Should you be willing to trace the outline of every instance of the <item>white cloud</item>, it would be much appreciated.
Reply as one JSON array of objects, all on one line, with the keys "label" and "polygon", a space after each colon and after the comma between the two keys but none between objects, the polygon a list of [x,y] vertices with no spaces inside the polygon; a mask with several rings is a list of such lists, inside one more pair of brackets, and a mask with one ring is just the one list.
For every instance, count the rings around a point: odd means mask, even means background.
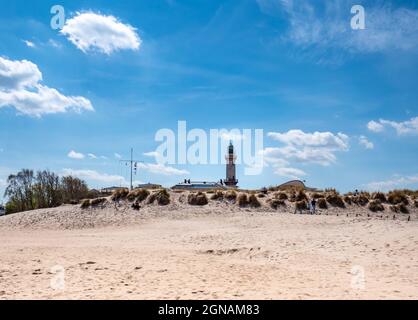
[{"label": "white cloud", "polygon": [[230,132],[227,133],[223,132],[220,137],[222,140],[227,141],[232,141],[237,142],[243,140],[245,138],[243,134],[238,134]]},{"label": "white cloud", "polygon": [[280,168],[276,168],[274,171],[275,174],[281,176],[286,177],[292,179],[301,179],[301,177],[308,175],[302,170],[295,168],[282,167]]},{"label": "white cloud", "polygon": [[27,46],[31,48],[33,48],[37,46],[32,42],[28,40],[22,40],[26,45]]},{"label": "white cloud", "polygon": [[79,153],[73,150],[71,150],[68,154],[67,156],[70,158],[80,160],[85,158],[85,155],[81,153]]},{"label": "white cloud", "polygon": [[0,179],[0,187],[6,187],[7,185],[7,183],[5,179]]},{"label": "white cloud", "polygon": [[261,10],[267,14],[285,16],[288,22],[287,34],[283,37],[287,40],[304,49],[309,49],[311,53],[313,48],[318,53],[329,53],[329,49],[341,49],[349,53],[371,53],[394,49],[401,50],[416,50],[418,46],[416,39],[418,38],[418,11],[411,9],[381,4],[369,5],[365,7],[366,15],[366,30],[352,30],[350,20],[352,16],[349,11],[353,5],[352,1],[344,0],[327,1],[320,5],[315,2],[304,0],[257,0]]},{"label": "white cloud", "polygon": [[85,53],[93,51],[101,52],[109,55],[115,51],[127,49],[138,50],[141,44],[141,40],[136,31],[136,29],[129,25],[121,22],[114,16],[106,16],[91,12],[82,13],[78,12],[73,18],[67,20],[64,26],[60,32],[67,37],[69,41],[73,43],[76,47]]},{"label": "white cloud", "polygon": [[383,181],[371,182],[366,185],[367,190],[378,191],[387,191],[398,188],[406,188],[411,185],[416,184],[418,183],[418,173],[417,175],[407,176],[396,176],[391,179],[385,180]]},{"label": "white cloud", "polygon": [[122,157],[120,154],[116,153],[114,153],[114,157],[117,159],[121,159]]},{"label": "white cloud", "polygon": [[368,125],[369,130],[370,130],[374,132],[379,132],[383,131],[385,127],[389,127],[395,129],[398,135],[413,135],[418,134],[418,117],[415,117],[408,120],[402,122],[398,122],[394,121],[381,119],[377,122],[373,121],[370,121]]},{"label": "white cloud", "polygon": [[349,140],[348,136],[342,133],[334,134],[330,132],[322,132],[306,133],[301,130],[291,130],[285,133],[269,132],[268,136],[277,141],[284,143],[284,147],[267,148],[264,155],[268,158],[291,160],[303,163],[314,163],[326,166],[336,162],[336,157],[335,153],[339,151],[346,151],[349,149],[348,140]]},{"label": "white cloud", "polygon": [[359,144],[366,148],[367,149],[374,149],[374,144],[367,139],[368,138],[364,136],[360,136],[359,139]]},{"label": "white cloud", "polygon": [[152,152],[147,152],[143,153],[144,156],[157,158],[159,155],[159,153],[155,151],[150,151]]},{"label": "white cloud", "polygon": [[160,164],[139,163],[138,164],[138,169],[142,169],[154,174],[158,174],[167,176],[180,175],[186,175],[190,174],[190,172],[186,170],[180,170],[173,167],[167,166]]},{"label": "white cloud", "polygon": [[382,132],[384,130],[384,126],[381,124],[377,122],[372,120],[373,121],[370,121],[367,125],[368,129],[373,132]]},{"label": "white cloud", "polygon": [[15,61],[0,57],[0,108],[5,107],[14,107],[19,113],[32,116],[39,117],[45,114],[63,113],[72,110],[76,112],[80,112],[84,110],[94,111],[90,101],[83,97],[75,96],[65,96],[55,89],[41,84],[42,78],[42,74],[37,66],[28,60]]},{"label": "white cloud", "polygon": [[89,153],[87,154],[89,158],[93,159],[97,159],[98,158],[95,154]]},{"label": "white cloud", "polygon": [[125,179],[121,176],[117,175],[111,175],[104,173],[100,173],[96,171],[92,170],[78,170],[66,168],[62,170],[62,175],[71,175],[79,178],[82,179],[99,182],[102,183],[126,183]]}]

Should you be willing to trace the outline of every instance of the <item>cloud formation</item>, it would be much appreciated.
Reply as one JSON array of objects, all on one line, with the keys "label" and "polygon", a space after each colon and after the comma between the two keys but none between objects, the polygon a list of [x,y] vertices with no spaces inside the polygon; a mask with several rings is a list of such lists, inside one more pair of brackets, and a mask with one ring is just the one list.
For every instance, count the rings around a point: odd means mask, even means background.
[{"label": "cloud formation", "polygon": [[402,7],[396,8],[381,1],[364,4],[366,17],[366,30],[352,30],[350,22],[354,15],[350,13],[351,7],[356,3],[346,0],[325,1],[319,5],[316,1],[300,0],[257,0],[260,8],[265,14],[285,16],[289,25],[284,39],[304,49],[315,49],[322,54],[331,49],[341,49],[349,53],[372,53],[395,49],[406,51],[418,49],[418,11]]},{"label": "cloud formation", "polygon": [[336,162],[336,157],[335,153],[339,151],[346,151],[349,149],[348,136],[342,133],[334,134],[330,132],[322,132],[306,133],[301,130],[291,130],[285,133],[270,132],[267,136],[285,145],[281,147],[266,148],[264,152],[265,159],[275,159],[275,161],[279,161],[279,159],[290,160],[302,163],[314,163],[326,166]]},{"label": "cloud formation", "polygon": [[191,173],[187,170],[183,170],[177,169],[173,167],[167,166],[160,164],[140,163],[138,163],[138,169],[142,169],[154,174],[158,174],[168,176],[176,176],[187,175]]},{"label": "cloud formation", "polygon": [[374,149],[374,144],[367,139],[368,138],[364,136],[360,136],[359,139],[359,144],[363,146],[364,148],[369,149]]},{"label": "cloud formation", "polygon": [[100,173],[94,170],[79,170],[67,168],[66,168],[62,170],[62,175],[71,175],[79,178],[82,179],[99,182],[100,183],[126,183],[125,179],[121,176],[117,175],[111,175],[104,173]]},{"label": "cloud formation", "polygon": [[416,184],[418,184],[418,173],[417,175],[405,176],[396,176],[391,179],[386,180],[382,181],[371,182],[366,185],[367,189],[373,191],[387,191],[392,190],[398,188],[406,188],[411,185]]},{"label": "cloud formation", "polygon": [[395,129],[398,135],[414,135],[418,134],[418,117],[415,117],[408,120],[400,122],[393,121],[389,120],[381,119],[378,122],[374,121],[370,121],[368,124],[368,129],[373,132],[382,132],[387,127]]},{"label": "cloud formation", "polygon": [[57,90],[41,84],[42,78],[42,74],[37,66],[33,63],[27,60],[15,61],[0,57],[0,108],[5,107],[14,107],[19,113],[32,116],[39,117],[45,114],[49,114],[62,113],[70,111],[80,112],[84,110],[90,111],[94,110],[90,101],[84,97],[76,96],[66,96],[62,94]]},{"label": "cloud formation", "polygon": [[280,176],[285,177],[292,179],[296,179],[300,180],[301,178],[302,177],[307,175],[304,171],[296,168],[282,167],[278,168],[277,167],[274,171],[275,174]]},{"label": "cloud formation", "polygon": [[67,156],[70,158],[80,160],[85,158],[85,155],[81,153],[77,152],[73,150],[71,150],[68,154]]},{"label": "cloud formation", "polygon": [[97,51],[109,55],[116,51],[123,50],[139,50],[142,41],[136,32],[136,29],[129,25],[121,22],[114,16],[107,16],[91,12],[82,13],[78,12],[73,18],[67,20],[64,26],[60,32],[67,37],[69,41],[75,45],[79,49],[85,53]]}]

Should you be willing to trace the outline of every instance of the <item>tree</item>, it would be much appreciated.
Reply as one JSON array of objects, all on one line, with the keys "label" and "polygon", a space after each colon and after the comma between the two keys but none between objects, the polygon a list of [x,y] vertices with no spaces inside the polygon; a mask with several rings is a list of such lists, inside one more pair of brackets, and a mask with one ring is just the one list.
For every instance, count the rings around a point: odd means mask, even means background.
[{"label": "tree", "polygon": [[66,176],[61,178],[61,186],[63,198],[63,203],[70,203],[73,201],[80,201],[80,200],[88,197],[89,191],[88,187],[85,181],[75,177],[70,176]]},{"label": "tree", "polygon": [[8,185],[5,191],[5,197],[9,197],[9,202],[13,203],[12,207],[16,210],[21,211],[32,210],[35,208],[34,201],[33,193],[34,175],[32,170],[27,169],[23,169],[15,175],[10,175],[7,180]]}]

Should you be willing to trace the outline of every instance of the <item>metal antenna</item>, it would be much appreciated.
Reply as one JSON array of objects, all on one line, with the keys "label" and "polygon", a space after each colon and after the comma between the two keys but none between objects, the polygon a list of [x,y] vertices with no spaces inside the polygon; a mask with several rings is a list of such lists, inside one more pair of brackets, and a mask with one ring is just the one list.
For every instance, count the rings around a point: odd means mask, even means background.
[{"label": "metal antenna", "polygon": [[137,170],[137,163],[144,163],[143,161],[139,160],[134,160],[133,157],[133,148],[131,148],[131,155],[130,160],[120,160],[121,163],[125,163],[126,165],[130,164],[130,190],[133,190],[133,169],[135,163],[135,170]]}]

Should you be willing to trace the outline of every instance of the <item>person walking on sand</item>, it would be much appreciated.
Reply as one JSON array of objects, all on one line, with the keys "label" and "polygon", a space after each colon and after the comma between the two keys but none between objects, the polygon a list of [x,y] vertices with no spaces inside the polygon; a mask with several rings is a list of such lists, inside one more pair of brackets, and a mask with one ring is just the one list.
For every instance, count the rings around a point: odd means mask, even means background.
[{"label": "person walking on sand", "polygon": [[310,203],[311,214],[314,214],[312,215],[316,214],[316,200],[314,197]]}]

